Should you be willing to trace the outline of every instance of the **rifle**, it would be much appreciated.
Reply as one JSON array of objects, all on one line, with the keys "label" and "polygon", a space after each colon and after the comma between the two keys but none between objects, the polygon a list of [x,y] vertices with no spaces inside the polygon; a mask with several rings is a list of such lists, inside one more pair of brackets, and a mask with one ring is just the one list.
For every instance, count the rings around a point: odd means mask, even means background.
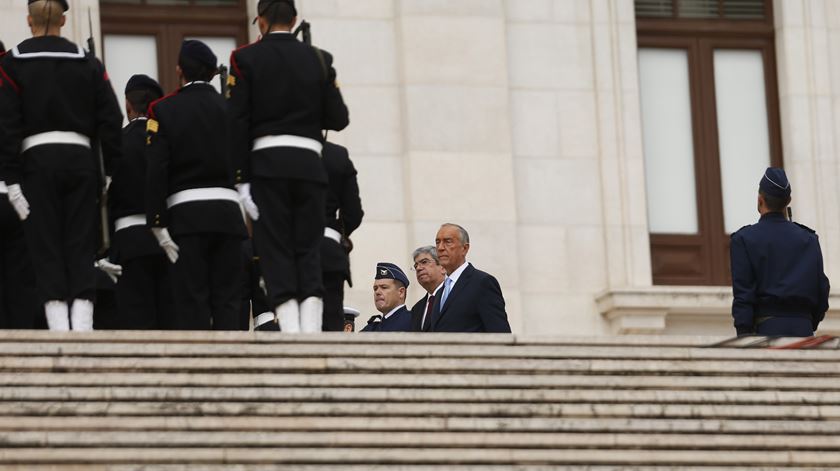
[{"label": "rifle", "polygon": [[293,36],[297,37],[302,32],[302,39],[304,43],[311,46],[312,45],[311,30],[311,26],[309,22],[303,20],[293,33]]},{"label": "rifle", "polygon": [[229,98],[228,83],[228,77],[229,73],[228,71],[228,67],[222,64],[218,66],[217,72],[219,75],[220,85],[220,89],[221,95],[225,98]]},{"label": "rifle", "polygon": [[[99,200],[100,212],[101,244],[99,251],[100,256],[104,254],[110,246],[110,238],[107,195],[109,183],[105,168],[104,160],[101,147],[97,139],[93,144],[93,149],[98,158],[102,188],[101,194]],[[97,55],[92,24],[91,9],[88,8],[89,31],[90,35],[86,41],[89,53],[93,56]]]},{"label": "rifle", "polygon": [[[293,36],[296,37],[300,34],[302,34],[302,41],[314,49],[321,65],[324,77],[327,77],[328,73],[325,60],[322,52],[319,48],[312,46],[311,24],[305,20],[302,20],[300,24],[293,32]],[[324,131],[324,140],[327,140],[328,131]]]}]

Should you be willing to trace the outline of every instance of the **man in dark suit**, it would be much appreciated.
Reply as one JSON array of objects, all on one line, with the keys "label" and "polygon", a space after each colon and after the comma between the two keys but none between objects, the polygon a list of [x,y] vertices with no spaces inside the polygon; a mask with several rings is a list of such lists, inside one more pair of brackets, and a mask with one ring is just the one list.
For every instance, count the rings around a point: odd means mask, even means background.
[{"label": "man in dark suit", "polygon": [[413,253],[414,269],[418,283],[425,289],[426,293],[411,309],[412,316],[411,327],[411,331],[422,331],[424,322],[430,321],[435,300],[446,276],[446,272],[440,264],[438,257],[436,248],[432,246],[426,246],[416,249]]},{"label": "man in dark suit", "polygon": [[779,168],[768,168],[759,183],[758,210],[761,216],[757,224],[745,226],[731,235],[730,255],[734,298],[732,310],[736,331],[739,336],[752,333],[775,336],[811,336],[828,309],[829,282],[823,270],[823,260],[818,237],[811,228],[786,220],[785,211],[790,202],[791,188],[784,171]]},{"label": "man in dark suit", "polygon": [[321,161],[323,142],[322,129],[341,130],[349,123],[348,112],[337,86],[331,55],[297,40],[291,32],[298,15],[293,0],[260,0],[257,5],[257,19],[262,39],[231,54],[231,73],[228,81],[232,139],[231,156],[236,165],[236,184],[241,201],[254,223],[254,246],[267,287],[269,302],[283,332],[321,332],[324,290],[320,252],[325,227],[324,212],[328,179]]},{"label": "man in dark suit", "polygon": [[436,299],[432,317],[424,331],[439,332],[487,332],[510,333],[511,329],[505,311],[505,304],[499,283],[492,275],[475,268],[465,260],[470,247],[468,232],[464,228],[456,224],[446,223],[441,226],[436,236],[435,241],[439,259],[447,274],[441,293]]},{"label": "man in dark suit", "polygon": [[407,276],[396,264],[381,262],[377,264],[374,285],[374,300],[376,308],[381,314],[372,317],[362,332],[394,332],[411,330],[411,312],[405,307],[406,292],[409,282]]},{"label": "man in dark suit", "polygon": [[176,310],[172,326],[179,330],[240,330],[240,282],[242,257],[241,244],[247,234],[239,205],[239,196],[234,188],[232,165],[229,160],[226,103],[209,82],[216,72],[216,57],[204,42],[187,40],[182,43],[177,69],[182,86],[178,91],[150,104],[148,116],[146,214],[147,223],[172,264],[172,284]]}]

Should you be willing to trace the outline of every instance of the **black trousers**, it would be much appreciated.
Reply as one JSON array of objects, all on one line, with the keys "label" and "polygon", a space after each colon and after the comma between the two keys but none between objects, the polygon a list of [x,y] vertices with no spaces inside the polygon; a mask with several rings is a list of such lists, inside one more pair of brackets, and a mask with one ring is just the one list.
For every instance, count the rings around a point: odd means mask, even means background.
[{"label": "black trousers", "polygon": [[171,266],[172,285],[176,310],[174,315],[172,328],[179,330],[241,330],[239,318],[241,296],[240,292],[242,271],[241,238],[227,234],[211,233],[174,235],[173,239],[180,249],[178,262]]},{"label": "black trousers", "polygon": [[325,222],[326,186],[321,183],[300,180],[255,178],[251,185],[252,196],[260,211],[260,218],[254,224],[254,238],[255,252],[260,256],[260,268],[267,286],[269,305],[272,310],[286,301],[292,299],[302,300],[311,296],[324,297],[320,258],[320,248]]},{"label": "black trousers", "polygon": [[171,280],[169,272],[171,264],[164,254],[138,257],[122,262],[123,272],[116,286],[115,291],[117,306],[117,314],[113,325],[114,329],[141,330],[163,330],[171,328],[175,311]]},{"label": "black trousers", "polygon": [[6,194],[0,192],[0,328],[11,329],[31,329],[36,328],[36,321],[44,318],[43,303],[38,297],[35,285],[36,281],[24,236],[23,227],[16,213],[8,201]]},{"label": "black trousers", "polygon": [[68,301],[78,298],[94,301],[96,285],[94,265],[97,241],[96,234],[98,211],[97,202],[99,178],[91,162],[87,167],[69,167],[62,162],[74,162],[84,159],[91,159],[90,150],[80,146],[40,146],[26,153],[27,163],[22,190],[30,205],[30,215],[24,223],[24,230],[36,277],[39,296],[44,301],[57,300]]},{"label": "black trousers", "polygon": [[323,299],[324,303],[322,331],[343,331],[344,327],[344,313],[343,305],[345,274],[342,272],[323,272],[324,292]]}]

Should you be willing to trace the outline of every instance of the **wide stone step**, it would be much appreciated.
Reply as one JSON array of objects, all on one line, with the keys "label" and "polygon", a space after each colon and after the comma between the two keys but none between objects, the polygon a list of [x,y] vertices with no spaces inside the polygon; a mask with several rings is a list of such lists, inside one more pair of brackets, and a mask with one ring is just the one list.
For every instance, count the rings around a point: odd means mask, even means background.
[{"label": "wide stone step", "polygon": [[712,433],[787,435],[815,435],[840,434],[840,421],[824,420],[684,419],[615,418],[587,418],[425,417],[395,416],[385,417],[340,417],[318,416],[271,417],[242,415],[234,417],[223,416],[131,417],[76,417],[68,416],[36,417],[0,416],[0,431],[40,431],[57,430],[72,431],[163,430],[178,431],[305,431],[386,432],[410,431],[421,432],[499,432],[642,433]]},{"label": "wide stone step", "polygon": [[133,387],[116,386],[94,387],[70,387],[15,386],[0,388],[0,401],[58,401],[62,400],[153,401],[181,402],[186,401],[220,401],[287,402],[367,401],[376,403],[393,402],[469,402],[502,403],[530,402],[599,404],[604,403],[626,403],[762,404],[840,405],[840,392],[799,391],[625,390],[531,389],[484,389],[436,388],[432,389],[410,388],[315,388],[255,387]]},{"label": "wide stone step", "polygon": [[671,360],[792,361],[834,362],[840,360],[840,350],[783,350],[720,348],[656,347],[633,347],[619,346],[608,348],[596,346],[542,345],[451,345],[429,344],[384,345],[315,343],[287,343],[278,341],[274,343],[187,343],[153,342],[144,343],[112,342],[88,343],[64,340],[45,343],[13,342],[0,342],[0,356],[71,356],[94,357],[219,357],[226,358],[247,357],[270,358],[346,357],[357,358],[465,358],[536,359],[616,359]]},{"label": "wide stone step", "polygon": [[704,390],[718,389],[731,390],[799,390],[840,391],[840,377],[774,376],[715,376],[714,382],[703,376],[609,375],[561,374],[506,374],[502,375],[470,374],[324,374],[314,373],[310,374],[208,373],[125,373],[102,372],[96,374],[80,373],[7,372],[0,374],[0,384],[8,386],[109,386],[113,385],[182,387],[189,386],[304,387],[413,387],[436,388],[528,388],[607,389],[681,389]]},{"label": "wide stone step", "polygon": [[67,447],[100,448],[104,442],[110,447],[149,447],[162,448],[185,447],[193,448],[242,447],[308,448],[313,447],[406,448],[447,448],[451,449],[478,448],[572,449],[581,448],[605,449],[618,448],[642,448],[654,450],[767,450],[772,451],[819,450],[840,451],[840,437],[833,436],[702,434],[568,433],[454,432],[360,432],[351,434],[344,432],[271,432],[261,431],[247,434],[240,432],[192,431],[188,433],[172,431],[106,431],[86,431],[82,433],[70,431],[2,431],[0,441],[6,447]]},{"label": "wide stone step", "polygon": [[366,463],[395,464],[507,464],[654,465],[730,465],[775,466],[794,464],[801,466],[840,466],[840,452],[790,451],[734,451],[720,450],[712,453],[707,450],[650,450],[614,449],[607,453],[598,449],[515,449],[507,448],[459,449],[456,453],[448,449],[424,448],[344,448],[340,447],[322,448],[234,448],[230,447],[202,448],[142,448],[98,448],[94,450],[74,448],[28,448],[0,449],[0,463],[60,463],[64,464],[83,463],[188,463],[194,465],[207,463],[340,464]]},{"label": "wide stone step", "polygon": [[533,373],[644,374],[743,375],[771,374],[778,376],[801,376],[840,377],[840,369],[830,367],[834,362],[820,363],[796,361],[725,361],[659,360],[497,359],[407,358],[348,358],[342,357],[280,358],[176,358],[126,357],[122,358],[58,357],[33,356],[29,357],[0,357],[0,372],[52,371],[57,372],[100,372],[111,371],[136,372],[168,371],[179,372],[253,372],[276,373],[305,372],[371,372],[384,373],[427,372],[469,373],[482,372],[490,374]]},{"label": "wide stone step", "polygon": [[810,420],[840,420],[840,406],[788,405],[717,405],[640,403],[636,404],[478,403],[463,402],[445,403],[401,402],[275,402],[271,401],[253,402],[206,402],[198,401],[176,402],[104,401],[13,401],[0,403],[0,415],[15,416],[230,416],[246,415],[267,416],[297,416],[301,415],[343,417],[384,417],[399,416],[422,417],[550,417],[583,418],[611,417],[671,419],[676,418],[734,418]]}]

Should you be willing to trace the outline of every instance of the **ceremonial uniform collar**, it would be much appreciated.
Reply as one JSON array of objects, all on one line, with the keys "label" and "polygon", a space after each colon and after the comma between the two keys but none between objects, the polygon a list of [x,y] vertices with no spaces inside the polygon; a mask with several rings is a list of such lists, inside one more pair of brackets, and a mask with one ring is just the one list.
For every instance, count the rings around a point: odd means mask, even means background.
[{"label": "ceremonial uniform collar", "polygon": [[27,39],[16,46],[11,50],[11,55],[16,58],[21,59],[44,58],[83,59],[86,57],[83,49],[65,38],[58,36],[40,36]]}]

